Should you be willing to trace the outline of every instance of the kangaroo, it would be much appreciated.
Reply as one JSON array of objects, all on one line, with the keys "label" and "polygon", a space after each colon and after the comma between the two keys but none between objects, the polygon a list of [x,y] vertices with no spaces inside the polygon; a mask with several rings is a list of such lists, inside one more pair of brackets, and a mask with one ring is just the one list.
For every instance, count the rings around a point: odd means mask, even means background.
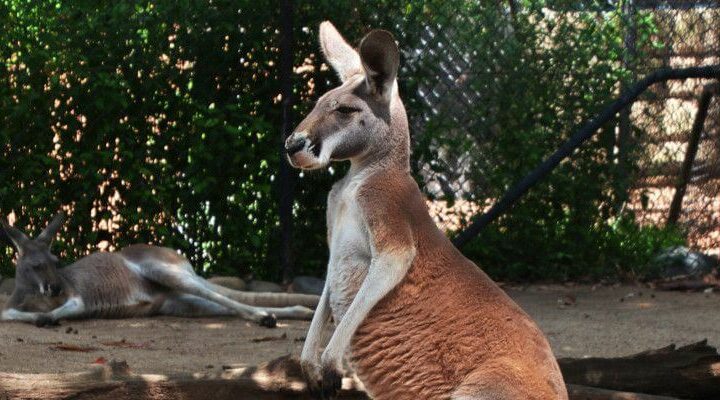
[{"label": "kangaroo", "polygon": [[[310,319],[314,313],[311,309],[301,305],[291,306],[285,302],[290,299],[314,306],[316,296],[239,292],[209,282],[195,274],[189,261],[172,249],[147,245],[131,245],[117,252],[99,252],[93,253],[64,268],[58,268],[58,258],[51,253],[52,239],[63,223],[64,215],[59,212],[37,238],[30,239],[18,229],[9,225],[0,217],[0,225],[16,250],[16,287],[2,310],[0,319],[34,323],[39,326],[56,324],[60,319],[141,317],[159,315],[190,317],[236,315],[267,327],[275,327],[277,318]],[[255,307],[247,304],[269,304],[274,307]]]},{"label": "kangaroo", "polygon": [[[329,192],[327,210],[327,235],[330,252],[326,282],[301,355],[301,367],[311,389],[329,398],[338,391],[344,356],[373,399],[466,399],[503,400],[568,398],[563,379],[547,340],[532,320],[481,270],[458,251],[432,221],[423,196],[410,173],[410,146],[407,116],[396,83],[400,52],[391,33],[374,29],[363,38],[356,52],[329,22],[320,24],[320,44],[325,57],[343,83],[320,97],[315,106],[284,143],[291,166],[309,171],[327,166],[331,161],[350,161],[349,171]],[[335,328],[323,352],[321,346],[331,318],[335,321]]]}]

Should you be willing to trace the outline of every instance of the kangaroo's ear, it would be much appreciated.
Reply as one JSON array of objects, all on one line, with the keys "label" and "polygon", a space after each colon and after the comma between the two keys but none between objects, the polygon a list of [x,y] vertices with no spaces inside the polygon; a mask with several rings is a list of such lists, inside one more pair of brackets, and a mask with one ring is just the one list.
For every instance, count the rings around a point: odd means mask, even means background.
[{"label": "kangaroo's ear", "polygon": [[64,223],[65,217],[64,213],[61,211],[56,214],[52,220],[48,225],[37,238],[37,240],[49,245],[51,244],[53,239],[56,234],[60,229]]},{"label": "kangaroo's ear", "polygon": [[373,30],[364,37],[361,42],[359,48],[362,65],[365,71],[366,79],[370,90],[375,94],[380,96],[389,102],[395,82],[399,65],[399,49],[392,34],[384,30]]},{"label": "kangaroo's ear", "polygon": [[5,234],[13,245],[18,253],[21,255],[23,252],[27,242],[29,242],[28,237],[22,232],[18,229],[10,225],[6,222],[5,217],[0,216],[0,227]]},{"label": "kangaroo's ear", "polygon": [[359,55],[344,39],[334,26],[330,21],[325,21],[320,24],[319,32],[320,44],[326,59],[338,75],[343,82],[353,75],[358,74],[362,72],[362,68]]}]

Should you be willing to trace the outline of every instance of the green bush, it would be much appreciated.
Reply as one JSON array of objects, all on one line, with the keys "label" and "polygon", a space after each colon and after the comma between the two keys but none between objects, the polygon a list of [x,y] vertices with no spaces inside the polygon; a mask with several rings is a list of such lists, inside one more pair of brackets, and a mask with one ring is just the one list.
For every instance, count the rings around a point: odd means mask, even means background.
[{"label": "green bush", "polygon": [[[465,50],[477,55],[472,74],[465,83],[488,99],[471,110],[471,121],[480,121],[470,129],[449,123],[448,114],[438,113],[428,124],[429,149],[467,149],[471,156],[467,173],[474,185],[468,199],[481,202],[499,197],[553,152],[585,121],[593,116],[618,93],[619,83],[629,80],[630,74],[624,67],[624,37],[628,20],[618,9],[609,9],[601,2],[549,1],[528,1],[523,8],[512,14],[502,7],[490,7],[486,4],[468,3],[467,10],[452,17],[465,23],[454,23],[453,35]],[[615,153],[617,121],[612,121],[529,192],[504,216],[487,229],[465,249],[466,253],[499,279],[519,280],[596,278],[610,276],[637,277],[658,247],[683,242],[681,233],[671,229],[637,227],[632,217],[620,211],[626,198],[627,180],[636,165],[636,149],[630,148],[626,160],[628,167],[622,169]],[[639,49],[648,48],[655,26],[645,13],[636,15]],[[440,158],[440,152],[421,154],[429,160]]]},{"label": "green bush", "polygon": [[[243,8],[232,2],[120,2],[102,7],[94,2],[30,2],[9,0],[0,3],[2,39],[0,45],[4,70],[0,92],[0,139],[4,144],[0,161],[0,209],[5,213],[13,210],[20,216],[19,225],[36,232],[62,204],[72,212],[58,246],[67,259],[75,259],[105,239],[117,247],[134,242],[162,243],[185,251],[199,270],[232,271],[253,266],[265,257],[275,222],[271,185],[277,159],[275,127],[269,122],[277,113],[270,101],[277,89],[271,84],[258,85],[256,81],[275,82],[274,71],[265,64],[275,56],[270,46],[275,39],[273,32],[260,35],[274,12],[249,1]],[[246,37],[235,22],[242,17],[244,30],[256,33]]]},{"label": "green bush", "polygon": [[[19,215],[18,225],[36,233],[61,206],[71,212],[56,248],[65,261],[76,259],[106,242],[117,248],[133,242],[157,243],[182,250],[202,273],[254,274],[267,279],[278,279],[279,225],[276,206],[281,124],[279,64],[279,11],[275,2],[171,0],[117,2],[0,0],[0,213]],[[368,3],[325,1],[295,3],[294,65],[304,67],[292,76],[296,99],[295,122],[299,121],[320,94],[338,83],[331,70],[324,68],[317,42],[317,25],[329,18],[350,40],[358,40],[371,27],[383,27],[396,33],[404,52],[399,84],[410,116],[423,130],[413,132],[415,167],[439,157],[439,150],[470,151],[474,201],[495,198],[559,145],[580,120],[594,114],[628,74],[621,66],[623,21],[618,12],[597,12],[604,2],[586,2],[523,0],[514,11],[501,2],[387,0]],[[607,272],[642,273],[638,266],[658,246],[679,241],[677,234],[634,226],[632,220],[616,215],[618,173],[608,151],[613,145],[612,126],[561,167],[467,249],[467,253],[497,277],[518,280],[599,276]],[[434,81],[441,58],[416,54],[427,25],[450,37],[474,59],[467,85],[483,95],[467,116],[476,122],[469,128],[453,122],[451,106],[430,113],[417,89],[422,82]],[[337,166],[334,171],[305,174],[299,178],[293,212],[296,226],[292,244],[297,273],[323,275],[327,257],[324,216],[326,192],[346,166]],[[0,271],[10,274],[11,252],[0,252]],[[549,10],[572,10],[573,20],[546,16]],[[652,30],[652,20],[645,18],[640,31]],[[625,221],[616,229],[610,221]]]}]

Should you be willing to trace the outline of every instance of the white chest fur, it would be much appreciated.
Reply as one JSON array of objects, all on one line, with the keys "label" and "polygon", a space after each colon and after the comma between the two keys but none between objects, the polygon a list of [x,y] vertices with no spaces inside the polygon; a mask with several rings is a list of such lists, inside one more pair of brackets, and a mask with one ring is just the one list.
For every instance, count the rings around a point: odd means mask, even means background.
[{"label": "white chest fur", "polygon": [[330,256],[327,275],[330,307],[335,321],[341,320],[358,291],[367,273],[371,257],[370,245],[367,227],[357,201],[357,191],[362,182],[362,177],[349,175],[335,185],[328,199],[328,220]]}]

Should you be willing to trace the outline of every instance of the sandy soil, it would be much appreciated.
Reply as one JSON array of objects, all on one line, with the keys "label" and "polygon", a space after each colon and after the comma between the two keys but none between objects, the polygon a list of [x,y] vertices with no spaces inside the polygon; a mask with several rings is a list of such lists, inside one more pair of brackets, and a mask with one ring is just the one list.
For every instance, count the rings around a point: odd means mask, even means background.
[{"label": "sandy soil", "polygon": [[[225,318],[188,319],[159,317],[147,319],[69,321],[58,327],[46,329],[20,323],[0,323],[0,370],[7,372],[66,372],[83,370],[98,358],[126,360],[136,373],[169,373],[218,370],[225,365],[254,365],[289,353],[299,355],[308,322],[283,322],[274,330],[261,328],[237,319]],[[657,292],[644,288],[626,286],[593,288],[588,286],[567,287],[561,286],[532,286],[525,288],[507,288],[508,293],[520,303],[527,312],[533,316],[547,335],[558,357],[618,356],[664,346],[672,343],[685,344],[707,338],[711,345],[720,346],[720,294]],[[60,350],[56,347],[69,345],[95,349],[87,352]],[[565,306],[559,302],[574,303]]]}]

